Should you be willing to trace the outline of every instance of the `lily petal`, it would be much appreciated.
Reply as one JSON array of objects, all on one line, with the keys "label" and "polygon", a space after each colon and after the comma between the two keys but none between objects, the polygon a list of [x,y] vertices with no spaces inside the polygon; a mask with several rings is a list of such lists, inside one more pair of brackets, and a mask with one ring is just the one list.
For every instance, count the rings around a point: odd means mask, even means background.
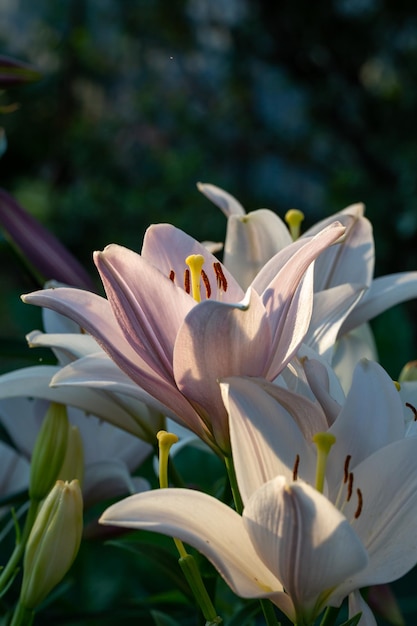
[{"label": "lily petal", "polygon": [[345,321],[340,330],[340,334],[344,334],[373,318],[389,308],[395,305],[413,298],[417,298],[417,272],[404,272],[380,277],[373,280],[364,296]]},{"label": "lily petal", "polygon": [[224,250],[223,262],[244,289],[248,287],[263,266],[279,251],[293,242],[286,224],[272,211],[265,209],[260,209],[243,216],[239,215],[231,215],[228,219]]},{"label": "lily petal", "polygon": [[280,476],[267,483],[253,494],[244,509],[243,518],[244,524],[259,555],[270,570],[275,573],[294,602],[299,623],[312,623],[325,605],[332,590],[351,576],[364,568],[368,562],[366,550],[357,535],[344,516],[329,500],[312,487],[301,482],[287,483],[286,479]]},{"label": "lily petal", "polygon": [[378,626],[374,616],[371,610],[367,604],[364,600],[359,590],[354,590],[349,596],[349,618],[353,617],[359,613],[362,613],[361,617],[358,623],[358,626]]},{"label": "lily petal", "polygon": [[[165,277],[169,277],[172,270],[174,274],[174,282],[182,289],[184,285],[184,271],[187,266],[185,261],[188,256],[197,254],[204,257],[204,263],[203,268],[206,273],[211,289],[211,297],[220,301],[225,295],[217,284],[217,277],[213,264],[219,264],[218,259],[202,244],[181,230],[169,224],[156,224],[149,227],[145,234],[141,253],[141,257],[158,269]],[[220,264],[227,283],[227,302],[238,302],[244,297],[244,292],[234,276],[228,270],[224,265]],[[201,280],[201,299],[205,300],[207,296],[205,288]]]},{"label": "lily petal", "polygon": [[272,394],[276,394],[302,425],[306,431],[317,432],[316,427],[320,419],[313,404],[302,397],[270,384],[266,384],[243,377],[234,377],[225,380],[221,385],[223,399],[229,415],[230,435],[236,474],[243,502],[247,502],[250,497],[260,486],[279,475],[283,475],[291,481],[297,453],[300,461],[298,472],[301,477],[314,476],[316,462],[314,453],[307,440],[291,415],[278,403]]},{"label": "lily petal", "polygon": [[176,537],[197,549],[209,559],[233,590],[242,597],[264,597],[283,590],[281,583],[260,560],[245,530],[241,516],[230,508],[214,498],[198,491],[179,489],[163,489],[132,496],[109,507],[100,518],[100,523],[132,528],[149,530]]},{"label": "lily petal", "polygon": [[[363,503],[361,512],[354,518],[357,502],[354,497],[344,505],[344,512],[348,519],[352,519],[353,527],[362,540],[370,556],[369,565],[361,572],[355,575],[342,586],[342,593],[346,594],[356,588],[361,588],[371,585],[391,582],[401,577],[415,565],[417,558],[417,545],[415,539],[417,532],[417,439],[412,437],[397,441],[377,451],[354,469],[354,485],[361,489]],[[401,476],[401,481],[396,479],[396,475]]]},{"label": "lily petal", "polygon": [[238,200],[230,194],[222,189],[212,184],[197,182],[197,189],[201,192],[222,210],[226,217],[233,215],[245,215],[245,210]]},{"label": "lily petal", "polygon": [[178,334],[174,350],[174,369],[177,385],[184,394],[208,412],[216,442],[228,448],[228,430],[226,412],[221,399],[220,390],[217,382],[219,378],[235,374],[241,374],[257,376],[264,374],[271,343],[271,336],[269,326],[261,300],[256,292],[249,290],[246,298],[239,306],[207,300],[191,310]]},{"label": "lily petal", "polygon": [[[337,456],[330,455],[329,462],[332,466],[330,474],[335,485],[339,485],[343,472],[343,462],[348,454],[351,458],[350,465],[352,469],[375,451],[386,446],[394,441],[403,439],[405,431],[401,398],[392,380],[379,364],[363,360],[355,368],[352,385],[340,414],[329,431],[336,436],[335,453],[337,449]],[[334,458],[337,466],[333,467]]]}]

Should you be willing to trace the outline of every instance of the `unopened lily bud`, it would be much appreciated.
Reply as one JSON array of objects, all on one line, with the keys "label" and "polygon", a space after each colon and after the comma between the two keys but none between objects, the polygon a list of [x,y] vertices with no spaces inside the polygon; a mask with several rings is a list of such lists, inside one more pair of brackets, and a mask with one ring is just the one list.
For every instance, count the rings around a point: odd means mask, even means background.
[{"label": "unopened lily bud", "polygon": [[417,381],[417,361],[410,361],[404,366],[400,374],[399,379],[399,383],[406,382],[410,382]]},{"label": "unopened lily bud", "polygon": [[66,408],[63,404],[51,403],[43,421],[42,426],[37,437],[32,455],[31,468],[29,491],[29,495],[32,500],[39,501],[45,498],[52,488],[56,481],[65,456],[68,436],[68,421]]},{"label": "unopened lily bud", "polygon": [[62,579],[71,566],[77,554],[81,540],[83,523],[82,518],[83,505],[81,491],[77,479],[70,483],[58,481],[42,504],[28,539],[24,558],[22,587],[20,601],[21,605],[27,609],[35,609]]},{"label": "unopened lily bud", "polygon": [[84,452],[82,439],[78,427],[69,424],[68,431],[68,435],[65,455],[56,480],[69,481],[77,479],[82,486],[84,474]]}]

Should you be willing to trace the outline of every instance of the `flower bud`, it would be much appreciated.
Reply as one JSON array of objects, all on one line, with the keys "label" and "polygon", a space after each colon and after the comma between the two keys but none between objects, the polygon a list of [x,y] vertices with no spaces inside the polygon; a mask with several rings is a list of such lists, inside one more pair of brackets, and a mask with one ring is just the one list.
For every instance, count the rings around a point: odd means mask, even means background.
[{"label": "flower bud", "polygon": [[84,457],[83,442],[78,427],[69,424],[68,431],[68,436],[66,450],[64,458],[58,474],[56,478],[57,480],[70,481],[76,478],[82,486],[84,474]]},{"label": "flower bud", "polygon": [[82,532],[82,511],[83,507],[81,491],[77,479],[70,482],[57,481],[55,485],[41,506],[28,540],[24,557],[23,576],[20,603],[27,609],[35,609],[46,597],[55,586],[59,583],[71,566],[77,554],[81,540]]},{"label": "flower bud", "polygon": [[32,456],[31,467],[29,491],[29,495],[32,500],[39,501],[45,498],[58,478],[59,472],[62,465],[66,450],[68,435],[68,420],[65,406],[57,403],[51,403],[44,419],[35,444]]}]

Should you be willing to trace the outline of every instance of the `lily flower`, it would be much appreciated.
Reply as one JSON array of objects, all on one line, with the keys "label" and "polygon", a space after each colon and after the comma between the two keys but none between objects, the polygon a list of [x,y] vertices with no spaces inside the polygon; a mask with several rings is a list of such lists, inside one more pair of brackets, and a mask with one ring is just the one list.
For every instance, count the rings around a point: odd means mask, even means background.
[{"label": "lily flower", "polygon": [[[221,454],[229,454],[229,438],[227,418],[217,381],[220,377],[236,375],[262,376],[272,381],[279,374],[296,352],[307,331],[311,314],[313,286],[313,260],[343,235],[345,229],[336,222],[313,237],[299,240],[274,257],[262,270],[245,294],[234,278],[204,246],[171,225],[163,224],[151,226],[146,233],[141,255],[117,245],[110,245],[102,252],[95,252],[94,259],[107,293],[107,299],[86,291],[68,288],[44,290],[23,296],[23,301],[52,309],[72,319],[89,333],[125,374],[132,380],[131,394],[141,398],[144,392],[167,407],[167,414],[186,426]],[[111,378],[114,372],[109,372],[107,360],[100,357],[83,360],[70,366],[72,371],[91,386],[104,380],[117,391],[127,382]]]},{"label": "lily flower", "polygon": [[[313,319],[305,342],[322,354],[328,353],[333,366],[344,380],[344,388],[349,389],[353,368],[361,357],[377,360],[377,354],[372,335],[366,323],[387,309],[407,300],[417,297],[417,272],[405,272],[374,278],[375,251],[371,224],[364,215],[365,207],[361,202],[350,206],[317,223],[301,235],[301,239],[316,234],[335,220],[340,221],[346,228],[346,234],[340,246],[329,248],[319,256],[315,264],[315,270]],[[247,213],[241,204],[231,194],[211,184],[198,183],[198,189],[220,208],[227,217],[227,229],[225,241],[223,263],[232,272],[242,286],[246,287],[272,256],[292,243],[293,239],[287,225],[272,210],[260,209]],[[348,297],[349,288],[352,284],[362,288],[355,301]]]},{"label": "lily flower", "polygon": [[[342,411],[328,429],[325,414],[309,401],[265,381],[246,378],[232,378],[220,384],[230,420],[231,444],[237,479],[244,506],[242,516],[206,494],[184,490],[170,489],[132,496],[107,509],[101,519],[101,523],[159,532],[177,537],[198,549],[210,560],[233,590],[240,596],[270,598],[295,624],[310,626],[326,606],[338,606],[349,595],[350,617],[362,611],[360,626],[376,626],[376,621],[358,590],[363,587],[389,582],[402,576],[417,563],[417,549],[414,538],[417,527],[417,440],[406,436],[399,395],[393,383],[379,365],[363,361],[356,368],[352,387]],[[335,443],[328,445],[323,464],[323,444],[327,440]]]}]

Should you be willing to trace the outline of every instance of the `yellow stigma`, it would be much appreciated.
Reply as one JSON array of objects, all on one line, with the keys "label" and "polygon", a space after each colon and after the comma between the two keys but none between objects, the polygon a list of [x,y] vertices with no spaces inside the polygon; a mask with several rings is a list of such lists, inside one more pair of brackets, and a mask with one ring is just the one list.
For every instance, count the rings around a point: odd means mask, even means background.
[{"label": "yellow stigma", "polygon": [[327,458],[331,448],[335,444],[336,440],[335,436],[333,434],[326,432],[318,432],[313,437],[313,441],[317,447],[317,455],[316,478],[316,489],[321,493],[323,493],[324,484],[326,469]]},{"label": "yellow stigma", "polygon": [[300,236],[300,229],[301,223],[304,219],[304,215],[303,212],[297,209],[290,209],[286,214],[284,218],[289,228],[291,236],[294,241]]},{"label": "yellow stigma", "polygon": [[178,438],[175,434],[171,433],[162,430],[157,433],[157,437],[159,448],[159,476],[160,488],[167,488],[169,484],[168,479],[168,463],[169,453],[172,445],[178,442]]},{"label": "yellow stigma", "polygon": [[199,254],[194,254],[187,257],[185,261],[188,266],[190,270],[191,280],[192,296],[197,302],[201,302],[200,285],[200,280],[201,272],[204,262],[204,257]]}]

